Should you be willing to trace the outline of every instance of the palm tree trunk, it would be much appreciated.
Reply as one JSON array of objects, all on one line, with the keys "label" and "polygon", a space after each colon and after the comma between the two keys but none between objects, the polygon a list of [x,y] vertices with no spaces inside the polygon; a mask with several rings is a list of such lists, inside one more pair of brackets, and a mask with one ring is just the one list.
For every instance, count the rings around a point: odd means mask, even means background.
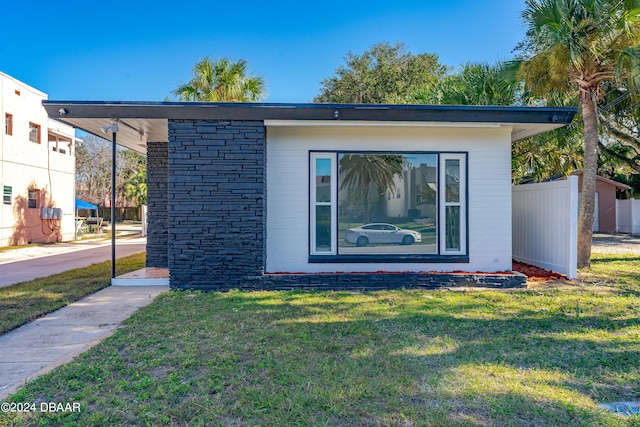
[{"label": "palm tree trunk", "polygon": [[578,240],[577,263],[578,267],[583,268],[590,268],[590,263],[594,218],[595,198],[597,167],[598,124],[597,120],[596,103],[593,91],[589,91],[581,93],[581,101],[582,117],[584,128],[584,153],[583,176],[581,195],[581,201],[579,209],[578,228]]},{"label": "palm tree trunk", "polygon": [[370,222],[369,207],[369,194],[370,184],[371,183],[367,182],[364,187],[363,201],[364,203],[363,221],[365,224]]}]

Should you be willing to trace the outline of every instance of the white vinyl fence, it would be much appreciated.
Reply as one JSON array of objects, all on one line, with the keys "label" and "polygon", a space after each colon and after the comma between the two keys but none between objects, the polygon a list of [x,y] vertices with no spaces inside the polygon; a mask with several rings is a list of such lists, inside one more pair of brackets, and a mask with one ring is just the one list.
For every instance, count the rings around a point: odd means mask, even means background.
[{"label": "white vinyl fence", "polygon": [[640,233],[640,200],[631,199],[629,200],[616,200],[617,228],[618,232],[623,233],[629,233],[636,234]]},{"label": "white vinyl fence", "polygon": [[518,261],[563,274],[569,279],[577,277],[577,232],[578,210],[578,177],[571,176],[566,180],[513,186],[512,209],[512,225],[513,229],[512,238],[513,258]]}]

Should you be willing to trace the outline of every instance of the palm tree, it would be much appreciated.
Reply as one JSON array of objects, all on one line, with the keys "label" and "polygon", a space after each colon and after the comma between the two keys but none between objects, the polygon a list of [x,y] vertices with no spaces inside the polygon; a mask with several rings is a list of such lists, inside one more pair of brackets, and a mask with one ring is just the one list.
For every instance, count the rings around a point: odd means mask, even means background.
[{"label": "palm tree", "polygon": [[542,95],[557,90],[578,93],[584,132],[584,148],[582,196],[579,212],[578,241],[578,267],[590,267],[590,261],[594,216],[594,204],[598,154],[598,126],[597,103],[604,93],[604,83],[609,82],[635,87],[640,81],[640,0],[528,0],[522,16],[528,26],[528,43],[525,47],[531,56],[521,63],[521,75],[532,89]]},{"label": "palm tree", "polygon": [[226,58],[222,58],[214,61],[207,57],[195,64],[193,71],[193,77],[187,84],[183,84],[173,91],[173,95],[184,101],[227,102],[256,102],[265,96],[265,82],[261,76],[247,76],[247,61],[242,59],[234,62]]},{"label": "palm tree", "polygon": [[435,90],[438,104],[469,105],[511,105],[522,103],[525,95],[521,82],[511,78],[508,74],[509,70],[505,69],[504,64],[469,63],[462,66],[460,72],[449,75],[440,81]]},{"label": "palm tree", "polygon": [[606,102],[609,108],[603,108],[599,110],[599,119],[604,132],[599,146],[604,158],[609,159],[614,163],[618,164],[620,168],[640,174],[640,137],[637,132],[640,127],[640,93],[635,93],[619,88],[613,87],[608,90]]},{"label": "palm tree", "polygon": [[353,188],[361,190],[362,192],[364,208],[364,223],[369,222],[370,215],[369,208],[369,193],[374,183],[378,192],[385,193],[391,189],[395,189],[394,178],[395,174],[402,178],[403,166],[402,156],[398,155],[372,154],[346,154],[339,160],[340,174],[344,174],[343,179],[340,185],[341,190]]},{"label": "palm tree", "polygon": [[146,203],[147,197],[147,172],[146,167],[141,167],[140,169],[131,173],[128,178],[124,186],[124,194],[128,201],[133,202],[136,206],[140,206]]}]

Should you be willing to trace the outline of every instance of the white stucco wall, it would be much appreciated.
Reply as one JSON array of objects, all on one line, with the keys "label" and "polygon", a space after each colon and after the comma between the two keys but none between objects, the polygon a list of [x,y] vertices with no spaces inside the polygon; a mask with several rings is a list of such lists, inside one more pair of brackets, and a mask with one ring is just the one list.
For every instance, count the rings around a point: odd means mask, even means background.
[{"label": "white stucco wall", "polygon": [[[66,141],[59,145],[66,153],[53,151],[53,143],[49,141],[49,130],[73,141],[75,131],[72,127],[49,119],[47,114],[41,103],[48,95],[0,72],[0,119],[2,123],[0,130],[0,190],[7,186],[12,187],[12,205],[0,204],[0,247],[16,242],[17,236],[32,241],[55,241],[47,224],[40,219],[40,207],[54,207],[62,209],[63,216],[60,222],[62,240],[70,240],[74,238],[75,218],[75,141],[70,148]],[[37,209],[20,208],[19,201],[27,200],[29,188],[38,189],[42,196]],[[29,142],[29,121],[40,126],[40,144]],[[10,136],[5,133],[5,113],[13,115],[13,132]],[[16,230],[16,224],[21,221],[20,230]]]},{"label": "white stucco wall", "polygon": [[[447,127],[398,125],[354,126],[287,126],[283,123],[267,124],[267,272],[306,272],[445,271],[511,271],[511,162],[510,141],[511,129],[507,127]],[[309,152],[318,150],[339,150],[429,152],[468,152],[469,228],[469,263],[452,264],[428,263],[357,263],[309,264]]]}]

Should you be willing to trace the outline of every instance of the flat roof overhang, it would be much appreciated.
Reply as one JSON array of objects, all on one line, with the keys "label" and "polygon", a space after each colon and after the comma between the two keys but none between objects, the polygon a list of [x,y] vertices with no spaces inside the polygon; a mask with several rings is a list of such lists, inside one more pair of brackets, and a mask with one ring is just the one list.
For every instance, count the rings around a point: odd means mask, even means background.
[{"label": "flat roof overhang", "polygon": [[169,102],[105,101],[66,101],[44,100],[43,105],[50,117],[92,134],[105,137],[100,128],[110,125],[115,118],[119,120],[118,144],[145,154],[147,141],[158,142],[168,142],[168,120],[250,120],[288,122],[314,122],[334,122],[338,125],[362,122],[416,124],[474,126],[481,124],[489,124],[512,127],[512,142],[527,138],[569,124],[577,112],[577,108],[551,107],[460,106],[440,105],[337,104],[235,103]]}]

